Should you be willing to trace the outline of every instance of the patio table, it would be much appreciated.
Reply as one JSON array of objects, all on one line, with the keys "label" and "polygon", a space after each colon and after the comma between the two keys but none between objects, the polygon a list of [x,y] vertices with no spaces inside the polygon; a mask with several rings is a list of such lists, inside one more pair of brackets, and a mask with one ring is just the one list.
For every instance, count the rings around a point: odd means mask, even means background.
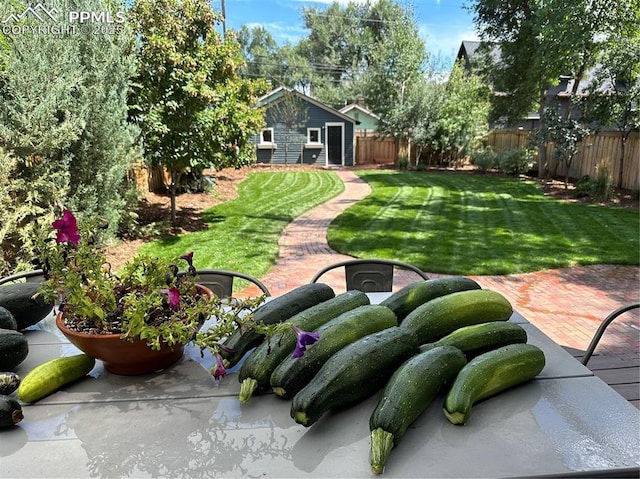
[{"label": "patio table", "polygon": [[[378,395],[352,407],[328,413],[309,429],[294,422],[289,415],[290,402],[269,394],[254,397],[244,406],[238,400],[237,367],[217,383],[207,370],[213,363],[210,356],[202,358],[198,349],[187,347],[185,355],[176,365],[158,373],[135,377],[118,376],[106,372],[99,361],[89,377],[31,405],[23,405],[25,419],[15,427],[0,431],[0,476],[4,478],[69,477],[177,477],[346,478],[373,477],[369,464],[369,417],[375,406]],[[518,313],[510,319],[526,328],[530,342],[544,350],[548,363],[536,379],[476,405],[467,426],[454,426],[446,420],[441,410],[443,397],[439,397],[412,426],[390,456],[383,477],[481,477],[592,476],[609,477],[638,476],[640,464],[640,412]],[[21,376],[45,360],[78,352],[56,329],[51,315],[27,332],[31,353],[17,371]],[[372,303],[380,301],[385,295],[371,294]]]}]

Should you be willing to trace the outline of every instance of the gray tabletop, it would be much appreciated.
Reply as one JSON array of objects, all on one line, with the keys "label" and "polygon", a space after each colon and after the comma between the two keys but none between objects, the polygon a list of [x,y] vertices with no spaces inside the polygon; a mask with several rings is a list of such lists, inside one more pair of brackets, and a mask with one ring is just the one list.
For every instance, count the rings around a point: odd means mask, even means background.
[{"label": "gray tabletop", "polygon": [[[33,405],[23,406],[25,419],[15,427],[0,432],[0,477],[323,477],[348,478],[373,476],[369,464],[369,417],[377,401],[377,395],[351,408],[329,413],[309,429],[296,424],[289,416],[290,402],[269,394],[255,397],[243,406],[237,399],[239,386],[235,372],[216,383],[207,371],[212,359],[200,357],[199,351],[188,348],[183,358],[174,366],[159,373],[133,378],[108,374],[99,361],[90,378],[73,384]],[[640,412],[517,313],[511,320],[524,324],[531,342],[545,350],[547,365],[537,379],[476,405],[468,426],[453,426],[442,416],[442,397],[438,398],[410,429],[392,453],[383,477],[525,477],[568,474],[613,473],[640,467]],[[22,375],[41,362],[62,355],[78,353],[57,331],[49,318],[28,333],[31,354],[16,372]]]}]

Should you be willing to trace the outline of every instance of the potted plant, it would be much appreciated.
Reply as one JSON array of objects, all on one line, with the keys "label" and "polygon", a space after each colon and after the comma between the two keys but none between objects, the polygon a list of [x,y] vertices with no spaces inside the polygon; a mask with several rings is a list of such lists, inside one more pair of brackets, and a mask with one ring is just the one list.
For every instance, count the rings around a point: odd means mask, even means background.
[{"label": "potted plant", "polygon": [[[238,327],[246,327],[252,320],[252,312],[263,298],[224,302],[208,289],[198,284],[191,252],[171,261],[139,254],[119,272],[112,272],[96,239],[101,228],[97,221],[88,221],[80,227],[71,211],[64,210],[61,218],[53,222],[52,229],[40,234],[40,262],[47,278],[40,287],[46,298],[58,304],[56,323],[61,332],[75,345],[88,355],[103,361],[107,370],[113,373],[127,375],[145,374],[170,366],[182,356],[184,345],[191,341],[202,348],[210,350],[218,362],[212,373],[217,380],[226,373],[219,351],[224,348],[222,340]],[[203,332],[199,331],[203,323],[212,316],[217,320],[215,326]],[[184,264],[185,270],[180,270],[179,263]]]}]

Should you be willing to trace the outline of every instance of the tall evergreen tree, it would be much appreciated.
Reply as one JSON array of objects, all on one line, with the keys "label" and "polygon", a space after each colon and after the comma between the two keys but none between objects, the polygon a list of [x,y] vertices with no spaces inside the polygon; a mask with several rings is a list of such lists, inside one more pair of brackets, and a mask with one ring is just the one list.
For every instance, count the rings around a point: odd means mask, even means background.
[{"label": "tall evergreen tree", "polygon": [[[29,258],[32,253],[31,237],[38,218],[50,221],[62,206],[72,209],[79,216],[99,216],[107,219],[111,233],[117,229],[125,204],[123,192],[126,174],[135,159],[137,130],[127,122],[127,84],[134,71],[135,61],[131,53],[132,36],[126,24],[120,24],[114,33],[107,31],[103,34],[84,34],[79,31],[70,33],[24,32],[4,35],[9,52],[5,57],[4,82],[0,82],[0,147],[11,161],[10,171],[5,171],[3,188],[6,193],[0,200],[0,236],[6,268]],[[84,10],[115,13],[125,7],[112,1],[94,0],[61,0],[54,2],[40,2],[57,8],[59,13],[54,26],[61,30],[68,28],[68,12]],[[0,17],[5,18],[11,13],[20,13],[25,6],[13,3],[0,6]],[[24,18],[21,24],[25,25],[34,19]]]}]

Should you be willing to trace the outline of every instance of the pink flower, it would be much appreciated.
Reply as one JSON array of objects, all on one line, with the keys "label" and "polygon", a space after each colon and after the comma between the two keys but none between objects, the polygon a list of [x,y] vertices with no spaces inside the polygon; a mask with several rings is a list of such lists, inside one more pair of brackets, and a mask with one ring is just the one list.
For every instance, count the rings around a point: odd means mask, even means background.
[{"label": "pink flower", "polygon": [[216,367],[214,371],[212,373],[214,377],[215,381],[220,379],[226,375],[226,369],[223,364],[223,359],[219,353],[215,353],[214,356],[216,360]]},{"label": "pink flower", "polygon": [[306,346],[313,344],[319,339],[319,334],[315,332],[306,332],[294,326],[292,326],[297,335],[297,340],[295,349],[292,358],[299,358],[303,356],[306,350]]},{"label": "pink flower", "polygon": [[180,304],[180,293],[178,288],[174,286],[168,289],[159,290],[162,293],[168,296],[169,303],[170,307],[173,311],[178,308]]},{"label": "pink flower", "polygon": [[71,243],[77,247],[80,237],[76,219],[72,213],[68,210],[64,210],[62,218],[57,220],[52,223],[52,227],[57,231],[56,241],[58,244],[65,242]]}]

